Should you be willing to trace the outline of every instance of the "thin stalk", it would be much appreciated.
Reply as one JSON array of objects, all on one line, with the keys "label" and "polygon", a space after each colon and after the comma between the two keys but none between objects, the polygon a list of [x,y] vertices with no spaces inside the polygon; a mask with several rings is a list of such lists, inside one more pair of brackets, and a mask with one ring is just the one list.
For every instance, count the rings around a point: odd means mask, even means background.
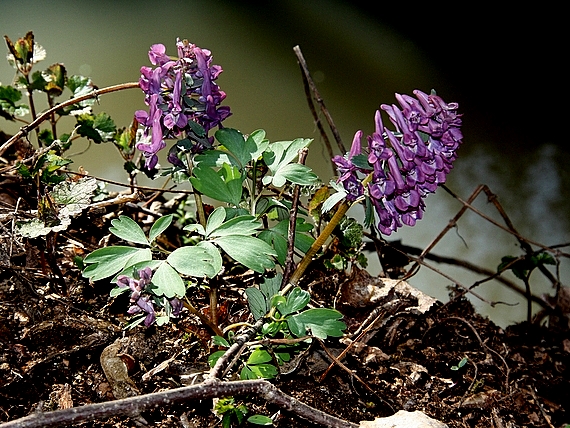
[{"label": "thin stalk", "polygon": [[[294,266],[294,251],[296,222],[300,195],[300,186],[295,184],[293,192],[289,222],[287,252],[282,282],[282,285],[286,285],[288,281]],[[306,147],[299,152],[299,157],[298,164],[304,164],[308,151]]]},{"label": "thin stalk", "polygon": [[291,276],[287,284],[279,294],[284,295],[289,292],[290,289],[298,285],[300,279],[311,262],[316,253],[320,250],[348,210],[350,208],[351,204],[345,200],[340,204],[332,218],[314,242],[303,258],[299,263],[296,269]]},{"label": "thin stalk", "polygon": [[36,118],[29,124],[20,128],[20,130],[5,143],[0,148],[0,156],[13,144],[19,139],[27,134],[41,124],[45,120],[50,118],[53,113],[58,109],[75,104],[88,99],[96,98],[101,95],[122,90],[140,87],[138,82],[129,82],[95,90],[88,94],[65,101],[49,109]]},{"label": "thin stalk", "polygon": [[194,315],[195,315],[199,318],[201,322],[210,328],[214,334],[218,335],[223,337],[223,333],[217,325],[213,324],[211,320],[199,311],[186,299],[183,303],[186,308]]},{"label": "thin stalk", "polygon": [[[57,140],[57,130],[56,125],[55,112],[52,112],[51,116],[49,119],[51,126],[53,140]],[[52,96],[48,94],[47,96],[48,100],[48,103],[50,110],[53,109],[54,105],[54,101]]]}]

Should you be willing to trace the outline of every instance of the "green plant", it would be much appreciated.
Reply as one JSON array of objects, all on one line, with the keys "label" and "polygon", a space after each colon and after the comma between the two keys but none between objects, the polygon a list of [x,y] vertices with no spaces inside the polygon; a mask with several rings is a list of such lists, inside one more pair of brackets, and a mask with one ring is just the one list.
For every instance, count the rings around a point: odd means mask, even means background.
[{"label": "green plant", "polygon": [[[222,416],[222,427],[227,428],[231,427],[233,422],[235,422],[239,425],[243,424],[244,419],[248,412],[247,406],[244,404],[236,404],[234,397],[228,397],[217,400],[214,409],[217,414]],[[271,418],[257,414],[247,418],[248,422],[256,425],[265,426],[272,426],[273,422]]]},{"label": "green plant", "polygon": [[[82,262],[84,276],[94,282],[105,280],[117,283],[110,296],[130,293],[131,326],[162,324],[179,315],[183,305],[196,315],[216,334],[215,344],[228,348],[233,346],[233,325],[225,336],[217,322],[218,286],[226,272],[251,270],[259,276],[258,285],[245,289],[250,311],[259,327],[258,341],[242,355],[242,379],[276,377],[279,365],[313,338],[341,337],[345,327],[340,312],[333,309],[308,307],[311,295],[298,285],[312,259],[336,236],[334,255],[325,264],[342,270],[355,263],[365,266],[366,260],[361,254],[363,226],[345,216],[352,204],[365,203],[366,225],[372,227],[378,217],[377,229],[387,235],[404,224],[412,226],[421,218],[424,208],[423,198],[444,183],[462,139],[457,103],[446,104],[438,95],[414,91],[416,98],[396,94],[401,107],[382,105],[396,129],[391,131],[382,124],[379,111],[375,115],[376,132],[368,138],[368,149],[361,147],[362,131],[356,132],[349,154],[332,158],[340,177],[329,187],[337,191],[331,194],[304,161],[311,139],[270,142],[262,129],[248,135],[221,125],[232,111],[222,104],[226,96],[216,83],[222,67],[212,64],[211,52],[183,40],[176,41],[178,57],[169,57],[163,44],[152,45],[148,55],[153,67],[142,67],[140,82],[98,90],[87,76],[68,76],[62,64],[54,64],[43,72],[32,73],[33,66],[43,55],[31,32],[15,43],[6,39],[16,71],[18,88],[27,92],[32,121],[0,149],[0,155],[13,141],[48,120],[51,128],[37,131],[38,148],[45,147],[31,165],[21,162],[18,167],[20,174],[36,184],[39,196],[38,211],[62,191],[57,187],[68,181],[64,173],[69,161],[61,157],[75,139],[82,136],[95,143],[112,142],[120,151],[131,180],[141,171],[150,177],[167,176],[175,182],[191,184],[196,217],[183,210],[160,217],[146,230],[126,214],[112,220],[109,232],[128,245],[112,245],[90,252]],[[137,86],[142,89],[148,109],[136,111],[130,127],[118,131],[107,113],[94,113],[91,108],[98,95]],[[26,111],[15,88],[2,87],[0,91],[0,114],[11,121]],[[186,297],[189,288],[200,286],[210,294],[210,317],[193,307]],[[169,227],[176,227],[183,243],[175,249],[161,246],[158,239]],[[33,103],[33,92],[45,92],[50,109],[37,117]],[[58,137],[57,124],[62,115],[76,117],[72,132]],[[56,200],[56,204],[82,206],[95,194],[96,189],[81,190],[80,202]],[[157,153],[166,147],[166,140],[175,140],[166,157],[171,166],[161,169]],[[300,204],[301,195],[315,194],[307,212]],[[55,104],[66,87],[73,94],[70,100]],[[58,231],[45,215],[44,227],[49,233]],[[210,357],[211,364],[223,355],[222,349]],[[136,147],[145,159],[133,162]],[[210,210],[203,198],[214,204]],[[318,220],[318,233],[312,222]]]}]

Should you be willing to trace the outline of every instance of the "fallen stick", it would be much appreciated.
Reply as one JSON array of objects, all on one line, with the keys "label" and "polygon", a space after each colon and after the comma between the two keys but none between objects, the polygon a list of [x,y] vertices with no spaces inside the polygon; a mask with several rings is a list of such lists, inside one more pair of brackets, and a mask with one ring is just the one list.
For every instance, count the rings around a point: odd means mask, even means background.
[{"label": "fallen stick", "polygon": [[201,384],[127,398],[118,400],[47,412],[38,412],[19,419],[0,424],[0,428],[24,428],[51,427],[75,423],[97,420],[120,415],[130,416],[138,414],[146,409],[169,405],[190,400],[204,400],[223,397],[254,394],[279,407],[313,423],[333,428],[358,428],[358,425],[335,417],[307,405],[287,395],[266,380],[251,380],[224,382],[213,380],[209,380]]}]

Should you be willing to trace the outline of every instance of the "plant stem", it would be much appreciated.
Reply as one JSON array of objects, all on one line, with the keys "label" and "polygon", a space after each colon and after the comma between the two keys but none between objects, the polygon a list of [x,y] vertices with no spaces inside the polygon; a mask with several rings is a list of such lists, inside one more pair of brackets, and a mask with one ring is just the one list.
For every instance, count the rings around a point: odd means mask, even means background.
[{"label": "plant stem", "polygon": [[223,337],[223,333],[219,328],[218,326],[214,324],[205,316],[199,311],[187,300],[183,301],[184,306],[194,315],[195,315],[199,318],[201,322],[210,328],[214,334],[218,335]]},{"label": "plant stem", "polygon": [[315,255],[321,248],[349,209],[351,205],[345,200],[338,206],[337,210],[332,218],[314,242],[303,258],[299,263],[296,269],[290,278],[287,284],[279,294],[284,295],[292,288],[296,286]]},{"label": "plant stem", "polygon": [[[282,282],[282,286],[287,285],[292,270],[294,266],[294,262],[293,258],[294,254],[295,234],[296,230],[296,223],[300,193],[300,186],[295,184],[293,192],[289,221],[287,253]],[[298,164],[304,164],[308,151],[307,147],[299,151],[299,157]]]}]

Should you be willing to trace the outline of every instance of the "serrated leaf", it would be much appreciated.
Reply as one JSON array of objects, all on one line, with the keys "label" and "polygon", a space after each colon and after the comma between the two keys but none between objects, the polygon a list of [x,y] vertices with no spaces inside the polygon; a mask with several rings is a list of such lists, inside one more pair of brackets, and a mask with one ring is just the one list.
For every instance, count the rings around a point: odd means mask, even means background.
[{"label": "serrated leaf", "polygon": [[255,319],[257,320],[263,317],[267,312],[267,307],[266,300],[262,292],[258,289],[254,287],[248,287],[245,291],[247,298],[249,308]]},{"label": "serrated leaf", "polygon": [[201,242],[195,246],[187,246],[178,248],[167,257],[167,262],[177,271],[182,274],[197,277],[207,277],[212,278],[220,272],[222,267],[222,259],[218,249],[209,242]]},{"label": "serrated leaf", "polygon": [[152,255],[150,249],[145,249],[123,246],[115,246],[111,247],[107,247],[96,250],[86,256],[83,262],[90,265],[83,272],[83,276],[94,281],[110,277],[121,271],[132,264],[146,260],[152,260]]},{"label": "serrated leaf", "polygon": [[346,324],[340,320],[343,316],[341,313],[333,309],[317,308],[315,309],[310,309],[287,318],[287,323],[292,334],[298,337],[305,336],[309,330],[313,336],[325,340],[328,336],[337,337],[342,337]]},{"label": "serrated leaf", "polygon": [[119,219],[115,219],[111,221],[112,227],[109,228],[109,231],[118,237],[126,241],[137,243],[143,245],[150,245],[141,227],[133,220],[127,216],[121,215]]},{"label": "serrated leaf", "polygon": [[96,189],[98,187],[96,179],[91,177],[84,177],[77,181],[63,181],[55,186],[50,194],[51,197],[54,202],[60,205],[65,205],[66,213],[71,216],[79,213],[89,205]]},{"label": "serrated leaf", "polygon": [[261,273],[265,272],[265,269],[272,269],[275,265],[270,256],[275,256],[276,254],[272,247],[265,242],[255,237],[249,236],[230,235],[216,238],[212,241],[218,245],[231,257],[238,262],[255,271]]},{"label": "serrated leaf", "polygon": [[162,263],[154,273],[152,277],[152,282],[157,288],[153,291],[157,295],[163,295],[170,299],[174,297],[183,297],[186,292],[185,284],[177,271],[167,263]]},{"label": "serrated leaf", "polygon": [[47,226],[45,222],[38,218],[27,220],[28,221],[17,222],[17,231],[21,236],[29,238],[34,238],[47,235],[51,232],[59,232],[67,229],[67,228],[71,223],[69,216],[60,216],[54,224]]},{"label": "serrated leaf", "polygon": [[174,215],[170,214],[162,217],[155,221],[151,228],[149,232],[149,241],[152,242],[169,227],[172,222],[173,216]]},{"label": "serrated leaf", "polygon": [[282,315],[285,316],[298,311],[306,307],[310,300],[310,294],[306,291],[296,286],[286,297],[286,302],[277,305],[277,308]]},{"label": "serrated leaf", "polygon": [[77,121],[77,133],[82,136],[92,140],[96,143],[99,143],[113,139],[116,129],[114,122],[107,113],[102,112],[94,116],[92,113],[86,113],[78,115],[76,119]]}]

